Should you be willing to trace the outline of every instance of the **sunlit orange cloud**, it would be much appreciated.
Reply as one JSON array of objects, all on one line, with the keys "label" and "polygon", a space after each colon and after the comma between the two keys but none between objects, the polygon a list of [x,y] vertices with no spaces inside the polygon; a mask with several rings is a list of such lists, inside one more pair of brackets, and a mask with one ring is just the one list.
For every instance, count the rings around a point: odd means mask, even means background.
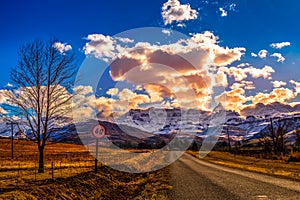
[{"label": "sunlit orange cloud", "polygon": [[249,101],[249,96],[248,98],[245,94],[245,90],[244,89],[239,87],[236,84],[233,88],[232,86],[232,90],[223,92],[222,94],[216,97],[215,98],[216,102],[221,103],[226,108],[224,109],[236,111],[238,112],[245,107],[244,103],[248,101]]},{"label": "sunlit orange cloud", "polygon": [[243,48],[236,48],[232,49],[219,47],[215,49],[213,61],[215,65],[220,66],[226,66],[234,62],[235,61],[240,60],[242,53],[240,52],[243,52],[247,49]]},{"label": "sunlit orange cloud", "polygon": [[[90,86],[85,86],[79,85],[81,86],[77,86],[72,90],[74,91],[73,102],[73,119],[76,121],[81,121],[81,119],[84,119],[93,118],[98,114],[102,117],[108,117],[111,115],[112,111],[112,105],[115,101],[114,99],[105,97],[101,97],[97,98],[94,94],[93,88]],[[110,90],[111,93],[114,90]]]},{"label": "sunlit orange cloud", "polygon": [[[253,106],[258,103],[262,103],[266,105],[272,103],[277,102],[281,103],[286,104],[287,100],[291,100],[295,98],[298,94],[296,92],[290,89],[286,88],[276,88],[269,93],[264,93],[260,92],[253,96],[248,96],[248,98],[245,94],[245,90],[241,87],[243,87],[247,88],[245,84],[238,83],[234,83],[231,87],[231,90],[225,92],[219,96],[216,97],[216,101],[221,103],[226,106],[224,107],[227,109],[233,110],[239,112],[246,107]],[[244,104],[249,101],[253,102],[251,103],[253,104]]]},{"label": "sunlit orange cloud", "polygon": [[268,93],[259,93],[252,97],[251,96],[252,101],[254,104],[259,103],[268,104],[276,102],[284,103],[287,101],[285,100],[290,100],[296,97],[296,94],[291,90],[287,88],[275,88],[272,92]]},{"label": "sunlit orange cloud", "polygon": [[[127,57],[123,63],[121,59],[111,64],[111,74],[114,79],[119,80],[126,80],[135,84],[141,84],[141,82],[148,83],[153,83],[162,86],[151,87],[148,85],[145,89],[153,100],[154,94],[158,96],[157,100],[161,100],[166,97],[173,97],[172,93],[176,92],[181,94],[182,102],[188,102],[190,98],[202,98],[199,102],[201,108],[207,109],[207,107],[210,103],[211,99],[212,91],[208,92],[208,88],[211,90],[213,86],[227,86],[228,84],[226,74],[219,72],[216,74],[209,74],[202,65],[202,70],[196,68],[180,56],[169,55],[160,51],[156,51],[155,53],[149,56],[150,62],[159,63],[163,63],[164,65],[151,64],[151,67],[145,70],[140,66],[133,66],[129,70],[127,63],[128,58]],[[196,96],[190,97],[192,95],[183,95],[187,89],[194,91],[195,95]],[[162,88],[168,88],[163,90]],[[193,103],[189,104],[193,106]]]},{"label": "sunlit orange cloud", "polygon": [[[138,94],[126,88],[121,91],[120,91],[118,95],[120,102],[128,102],[128,104],[123,106],[126,106],[122,109],[121,110],[133,109],[138,108],[139,105],[145,103],[150,103],[151,101],[150,97],[148,95],[142,94]],[[118,99],[115,104],[117,104],[119,103]],[[121,105],[120,103],[119,107]]]},{"label": "sunlit orange cloud", "polygon": [[[156,44],[152,44],[145,42],[139,42],[130,47],[120,45],[116,38],[94,35],[88,38],[89,42],[85,45],[85,53],[94,55],[100,59],[104,58],[114,60],[110,65],[110,74],[113,80],[118,81],[126,81],[138,85],[141,92],[144,88],[145,94],[128,93],[127,106],[131,108],[138,107],[143,104],[148,103],[162,102],[165,106],[182,106],[181,104],[188,106],[197,102],[197,107],[203,109],[207,109],[212,101],[213,89],[216,86],[230,87],[230,90],[223,93],[215,98],[217,102],[221,102],[228,109],[239,111],[245,107],[246,102],[258,103],[259,102],[264,102],[268,103],[277,101],[284,102],[296,97],[296,93],[288,88],[280,88],[285,84],[277,81],[272,82],[275,88],[270,94],[264,93],[258,93],[253,96],[247,96],[245,90],[252,90],[256,89],[252,79],[260,78],[271,80],[272,74],[276,71],[270,66],[265,66],[262,68],[256,68],[247,63],[239,64],[237,67],[229,65],[236,61],[240,61],[246,50],[247,49],[240,47],[236,47],[232,48],[220,46],[218,37],[211,32],[207,31],[206,32],[194,34],[188,39],[184,39],[174,43],[165,45]],[[120,99],[120,107],[125,107],[125,100],[120,97],[120,91],[112,90],[107,93]],[[235,81],[232,85],[228,85],[228,76],[233,77]],[[296,91],[300,92],[300,84],[293,82]],[[165,101],[165,97],[171,99],[171,102]],[[108,46],[105,48],[101,45]],[[108,52],[101,52],[107,50]]]},{"label": "sunlit orange cloud", "polygon": [[111,115],[113,111],[113,105],[116,101],[114,99],[103,97],[99,97],[94,100],[92,106],[97,109],[97,113],[99,117],[107,118],[107,117],[111,116]]},{"label": "sunlit orange cloud", "polygon": [[153,102],[157,102],[161,101],[166,97],[173,98],[175,97],[173,91],[172,93],[171,89],[165,87],[157,84],[145,84],[144,88],[149,95],[152,101]]},{"label": "sunlit orange cloud", "polygon": [[242,80],[244,81],[238,82],[233,83],[230,87],[232,90],[240,88],[244,88],[246,90],[251,90],[255,89],[254,83],[252,81],[248,81]]},{"label": "sunlit orange cloud", "polygon": [[[122,46],[115,37],[105,36],[101,34],[93,34],[88,36],[86,40],[89,40],[84,47],[85,54],[91,54],[100,59],[110,59],[111,61],[118,62],[115,58],[122,58],[121,60],[125,62],[129,62],[134,60],[141,64],[147,60],[148,63],[161,63],[170,66],[179,72],[193,70],[194,67],[190,68],[188,64],[184,63],[184,59],[179,57],[187,58],[197,68],[201,67],[210,60],[208,63],[219,66],[225,66],[237,60],[240,60],[245,51],[245,48],[233,48],[223,47],[218,45],[218,37],[211,32],[207,31],[206,32],[194,34],[190,39],[182,39],[177,42],[165,45],[152,44],[145,42],[138,42],[132,47],[128,47],[126,44]],[[129,64],[124,64],[123,73],[116,73],[112,69],[112,74],[113,78],[120,78],[117,74],[124,74],[128,69]],[[138,63],[132,63],[131,66],[134,67]],[[116,67],[117,72],[121,70],[120,68]],[[117,62],[115,66],[120,66]],[[127,57],[130,61],[126,60]]]},{"label": "sunlit orange cloud", "polygon": [[[147,93],[148,93],[152,100],[157,96],[156,100],[160,101],[164,98],[174,98],[174,97],[182,99],[182,102],[188,102],[189,99],[195,101],[195,98],[199,97],[203,97],[202,89],[208,89],[212,82],[210,76],[205,75],[206,79],[203,78],[202,73],[198,72],[194,67],[190,68],[198,73],[188,73],[182,69],[180,72],[170,67],[159,64],[152,64],[151,67],[146,70],[141,69],[141,66],[138,66],[128,71],[127,73],[123,74],[124,79],[130,82],[138,85],[143,84]],[[114,70],[114,66],[112,66],[111,70]],[[210,96],[211,94],[205,94]],[[192,94],[190,94],[192,90]],[[198,106],[194,104],[194,106]]]}]

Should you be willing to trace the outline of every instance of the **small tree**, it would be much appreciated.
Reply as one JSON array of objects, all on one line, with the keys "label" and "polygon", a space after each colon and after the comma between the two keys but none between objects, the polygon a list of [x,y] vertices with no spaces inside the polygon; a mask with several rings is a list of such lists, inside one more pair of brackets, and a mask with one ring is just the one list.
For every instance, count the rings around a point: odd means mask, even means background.
[{"label": "small tree", "polygon": [[284,137],[286,133],[287,125],[287,123],[286,122],[282,120],[278,120],[277,123],[277,128],[274,127],[274,122],[272,118],[270,118],[270,124],[269,131],[272,143],[274,154],[277,155],[285,152],[285,146],[286,142]]},{"label": "small tree", "polygon": [[231,148],[230,135],[228,126],[226,127],[227,141],[228,147],[228,151],[231,152]]},{"label": "small tree", "polygon": [[295,149],[296,151],[300,151],[300,126],[298,126],[295,131],[296,131],[295,134]]},{"label": "small tree", "polygon": [[11,91],[6,93],[8,108],[7,117],[11,121],[17,120],[10,117],[13,115],[18,117],[18,121],[24,124],[28,129],[26,135],[32,140],[37,143],[39,154],[39,164],[38,173],[44,173],[44,151],[47,141],[51,135],[53,128],[59,127],[59,124],[69,121],[70,103],[72,97],[71,92],[72,82],[75,74],[74,59],[73,54],[61,50],[54,46],[57,41],[53,39],[45,43],[38,40],[27,44],[20,48],[18,53],[19,59],[17,66],[11,72],[11,80],[14,87]]},{"label": "small tree", "polygon": [[194,139],[191,145],[190,144],[189,150],[195,151],[199,151],[200,149],[200,148],[196,141]]},{"label": "small tree", "polygon": [[272,143],[270,139],[270,133],[266,132],[261,132],[261,134],[259,140],[263,147],[263,154],[266,156],[271,154],[269,153],[273,153],[269,150],[271,150]]}]

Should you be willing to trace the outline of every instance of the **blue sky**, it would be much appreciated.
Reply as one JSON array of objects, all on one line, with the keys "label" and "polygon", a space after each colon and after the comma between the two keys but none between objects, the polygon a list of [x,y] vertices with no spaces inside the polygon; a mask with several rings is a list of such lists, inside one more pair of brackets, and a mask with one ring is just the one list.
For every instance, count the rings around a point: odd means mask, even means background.
[{"label": "blue sky", "polygon": [[[273,74],[273,80],[281,80],[287,82],[292,79],[300,82],[299,72],[300,58],[300,39],[299,35],[300,23],[300,1],[294,0],[285,1],[281,0],[226,0],[222,1],[180,0],[181,4],[190,4],[191,8],[198,12],[197,19],[183,21],[184,27],[178,27],[176,23],[165,25],[161,14],[163,4],[168,0],[142,1],[130,0],[126,1],[112,0],[107,1],[97,0],[84,0],[36,1],[32,0],[24,1],[0,1],[0,24],[1,28],[0,65],[1,69],[0,78],[0,87],[5,86],[9,81],[9,70],[17,64],[17,51],[20,46],[37,38],[46,40],[53,36],[57,37],[61,41],[70,44],[77,57],[79,65],[84,60],[85,56],[82,49],[87,42],[84,38],[91,34],[115,35],[120,32],[139,27],[163,27],[181,32],[185,34],[209,31],[219,37],[219,46],[240,47],[245,47],[247,50],[241,61],[232,64],[243,63],[247,62],[259,69],[269,64],[277,72]],[[250,56],[252,52],[256,53],[265,48],[270,53],[280,53],[285,57],[285,62],[276,62],[276,58],[268,56],[264,59]],[[270,48],[271,43],[287,42],[291,42],[290,46],[279,49]],[[264,87],[265,81],[258,81],[256,87]],[[220,7],[227,11],[227,16],[221,16]],[[250,94],[258,91],[245,91]],[[272,90],[269,86],[265,88]],[[233,9],[229,6],[234,5]]]}]

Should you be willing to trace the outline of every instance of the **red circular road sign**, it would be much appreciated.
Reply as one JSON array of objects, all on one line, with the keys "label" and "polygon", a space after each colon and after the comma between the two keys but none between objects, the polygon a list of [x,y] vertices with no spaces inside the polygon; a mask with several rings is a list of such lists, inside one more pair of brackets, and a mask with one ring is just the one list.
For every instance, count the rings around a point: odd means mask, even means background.
[{"label": "red circular road sign", "polygon": [[92,133],[95,138],[103,138],[105,136],[106,132],[106,128],[102,125],[99,124],[97,125],[92,129]]}]

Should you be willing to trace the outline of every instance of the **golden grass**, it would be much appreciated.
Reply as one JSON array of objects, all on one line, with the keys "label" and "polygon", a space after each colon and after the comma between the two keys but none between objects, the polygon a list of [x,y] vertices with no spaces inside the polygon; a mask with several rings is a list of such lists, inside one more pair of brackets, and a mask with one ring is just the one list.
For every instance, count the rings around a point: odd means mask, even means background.
[{"label": "golden grass", "polygon": [[[288,163],[282,160],[270,160],[259,158],[236,155],[227,152],[211,151],[203,160],[213,163],[233,168],[241,169],[254,172],[286,178],[294,180],[300,180],[300,163]],[[188,151],[188,153],[196,157],[199,157],[199,152]]]},{"label": "golden grass", "polygon": [[41,181],[24,183],[17,188],[19,189],[11,188],[5,188],[8,190],[0,195],[0,199],[9,199],[13,198],[22,199],[52,199],[56,198],[63,199],[168,199],[168,194],[167,192],[170,188],[169,181],[166,177],[167,171],[163,170],[145,174],[132,174],[116,171],[107,167],[101,166],[99,173],[90,172],[82,173],[73,177],[63,179],[59,179],[54,182],[50,180],[45,180]]},{"label": "golden grass", "polygon": [[[170,175],[167,168],[155,172],[140,174],[135,174],[122,172],[100,165],[98,174],[93,172],[94,162],[94,157],[88,152],[84,146],[71,144],[56,144],[50,143],[46,146],[45,153],[45,174],[37,174],[38,153],[36,144],[25,140],[15,140],[14,160],[11,160],[10,144],[10,140],[6,139],[0,139],[0,199],[53,199],[57,198],[62,199],[168,199],[168,192],[171,188],[170,183]],[[52,180],[52,161],[54,164],[54,180]]]}]

